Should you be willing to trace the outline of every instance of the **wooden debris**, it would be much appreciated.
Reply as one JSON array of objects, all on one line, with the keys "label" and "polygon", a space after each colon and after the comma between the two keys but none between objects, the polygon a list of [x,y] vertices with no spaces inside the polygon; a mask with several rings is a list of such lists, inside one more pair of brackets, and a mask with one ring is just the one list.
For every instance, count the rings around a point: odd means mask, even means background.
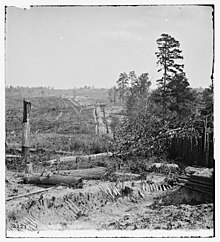
[{"label": "wooden debris", "polygon": [[16,155],[6,154],[5,157],[6,159],[15,158],[21,158],[21,156],[20,155]]},{"label": "wooden debris", "polygon": [[189,175],[185,177],[183,176],[178,177],[178,185],[198,192],[203,195],[205,200],[213,200],[214,198],[214,181],[213,177],[208,177],[201,175],[203,176],[193,175],[189,176]]},{"label": "wooden debris", "polygon": [[31,196],[37,194],[51,190],[57,187],[49,187],[51,188],[43,189],[36,191],[20,195],[7,198],[6,201],[8,201],[20,198],[25,197]]}]

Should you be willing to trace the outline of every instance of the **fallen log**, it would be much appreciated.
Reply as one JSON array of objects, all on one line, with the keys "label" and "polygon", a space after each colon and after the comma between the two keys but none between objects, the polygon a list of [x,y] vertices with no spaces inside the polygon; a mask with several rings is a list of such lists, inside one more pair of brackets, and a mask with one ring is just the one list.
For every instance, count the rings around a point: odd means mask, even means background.
[{"label": "fallen log", "polygon": [[60,185],[64,184],[65,185],[69,185],[76,188],[78,187],[82,187],[82,179],[71,176],[66,176],[54,174],[50,175],[49,173],[47,176],[42,176],[39,174],[34,174],[30,175],[24,175],[23,178],[23,182],[27,184],[46,185]]},{"label": "fallen log", "polygon": [[89,179],[101,179],[104,175],[106,172],[106,168],[104,167],[96,167],[94,168],[85,169],[69,170],[64,170],[60,171],[60,174],[77,178],[81,178],[86,180]]},{"label": "fallen log", "polygon": [[55,185],[62,184],[69,185],[74,187],[78,187],[82,186],[82,179],[88,180],[89,179],[98,179],[102,178],[106,171],[106,168],[101,167],[97,167],[97,168],[86,169],[72,170],[64,170],[58,174],[51,174],[49,173],[45,175],[39,174],[41,173],[29,174],[25,174],[23,177],[23,182],[25,183],[32,184],[51,185]]},{"label": "fallen log", "polygon": [[105,157],[111,157],[113,154],[110,152],[105,152],[107,153],[102,153],[89,155],[81,156],[72,156],[60,157],[59,160],[55,159],[49,160],[50,161],[45,161],[42,163],[49,165],[53,165],[54,163],[67,162],[78,162],[80,160],[94,160],[98,158]]}]

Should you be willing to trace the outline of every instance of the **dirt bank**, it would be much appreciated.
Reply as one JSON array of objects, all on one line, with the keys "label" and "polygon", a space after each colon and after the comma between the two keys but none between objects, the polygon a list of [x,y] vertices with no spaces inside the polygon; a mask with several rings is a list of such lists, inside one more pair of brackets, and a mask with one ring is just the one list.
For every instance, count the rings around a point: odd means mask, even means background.
[{"label": "dirt bank", "polygon": [[[136,229],[165,229],[169,230],[174,229],[213,229],[213,204],[199,201],[194,204],[189,204],[189,201],[180,200],[178,204],[167,204],[163,203],[163,199],[170,197],[181,187],[177,186],[170,187],[162,185],[165,177],[153,175],[152,179],[153,185],[148,185],[142,181],[111,182],[96,180],[84,181],[83,189],[75,189],[62,186],[55,187],[48,191],[30,196],[17,199],[6,202],[7,231],[24,231],[28,230],[32,231],[55,230],[88,229],[102,229],[106,230],[117,229],[135,230]],[[24,194],[31,191],[42,189],[36,186],[25,184],[18,184],[20,176],[8,171],[7,176],[10,181],[6,182],[6,196]]]}]

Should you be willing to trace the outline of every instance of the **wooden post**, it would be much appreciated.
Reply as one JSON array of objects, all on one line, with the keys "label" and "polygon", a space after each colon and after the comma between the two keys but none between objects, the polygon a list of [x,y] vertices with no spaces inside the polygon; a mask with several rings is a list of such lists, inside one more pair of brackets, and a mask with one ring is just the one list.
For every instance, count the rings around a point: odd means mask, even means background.
[{"label": "wooden post", "polygon": [[207,133],[207,137],[206,140],[207,138],[206,143],[207,141],[206,150],[205,157],[206,163],[206,167],[210,167],[209,156],[210,148],[210,144],[209,133]]},{"label": "wooden post", "polygon": [[[22,139],[22,155],[24,160],[26,164],[26,166],[29,162],[28,160],[30,144],[30,116],[31,104],[28,100],[24,99],[23,102],[23,122]],[[27,172],[31,170],[30,166],[31,165],[27,166],[26,172]]]},{"label": "wooden post", "polygon": [[207,143],[207,114],[205,117],[205,121],[204,136],[204,140],[203,155],[203,165],[206,166],[207,165],[206,161],[206,157]]}]

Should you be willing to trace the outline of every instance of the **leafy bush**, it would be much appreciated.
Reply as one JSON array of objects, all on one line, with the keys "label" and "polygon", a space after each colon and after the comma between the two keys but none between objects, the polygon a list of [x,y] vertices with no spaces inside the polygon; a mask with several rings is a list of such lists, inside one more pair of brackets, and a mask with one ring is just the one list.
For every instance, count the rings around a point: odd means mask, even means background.
[{"label": "leafy bush", "polygon": [[114,142],[115,154],[119,154],[123,157],[140,157],[144,158],[156,156],[165,156],[167,151],[166,148],[166,140],[158,137],[163,130],[163,126],[156,119],[147,115],[141,115],[137,118],[131,119],[127,119],[116,131],[114,138]]}]

